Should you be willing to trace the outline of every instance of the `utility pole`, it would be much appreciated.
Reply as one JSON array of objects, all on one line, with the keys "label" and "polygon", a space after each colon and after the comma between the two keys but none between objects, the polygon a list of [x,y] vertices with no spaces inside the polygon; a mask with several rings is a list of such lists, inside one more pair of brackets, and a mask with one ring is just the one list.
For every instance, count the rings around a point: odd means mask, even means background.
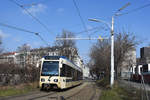
[{"label": "utility pole", "polygon": [[112,20],[111,31],[111,75],[110,82],[111,88],[113,86],[114,82],[114,75],[115,71],[114,70],[114,16],[112,16]]},{"label": "utility pole", "polygon": [[110,77],[110,86],[112,87],[114,83],[114,71],[115,73],[114,68],[114,18],[115,14],[114,16],[113,14],[112,19],[111,25],[108,23],[102,20],[94,19],[88,19],[91,21],[103,23],[110,29],[111,37],[111,64]]},{"label": "utility pole", "polygon": [[96,19],[90,19],[88,20],[93,21],[103,23],[110,29],[111,33],[111,67],[110,76],[111,74],[110,81],[110,86],[113,87],[114,81],[114,76],[115,72],[114,67],[114,17],[119,16],[120,16],[119,12],[126,8],[126,7],[130,5],[130,3],[125,4],[124,6],[117,10],[117,11],[114,15],[113,13],[111,25],[108,23],[102,20]]}]

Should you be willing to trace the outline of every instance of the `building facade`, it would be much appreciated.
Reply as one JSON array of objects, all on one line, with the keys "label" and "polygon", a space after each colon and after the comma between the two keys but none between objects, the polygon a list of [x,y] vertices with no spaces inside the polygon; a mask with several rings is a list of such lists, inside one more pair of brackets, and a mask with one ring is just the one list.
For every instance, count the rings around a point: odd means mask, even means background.
[{"label": "building facade", "polygon": [[139,63],[143,65],[144,64],[150,63],[150,47],[142,47],[144,48],[140,48],[140,59]]},{"label": "building facade", "polygon": [[90,77],[90,72],[89,67],[86,67],[82,59],[77,55],[76,56],[73,61],[74,63],[82,69],[83,75],[84,80],[85,79]]},{"label": "building facade", "polygon": [[136,64],[136,50],[134,49],[131,50],[127,52],[129,53],[126,53],[125,57],[126,55],[126,58],[123,62],[121,68],[121,77],[125,79],[129,79],[132,72],[133,68],[135,68]]},{"label": "building facade", "polygon": [[4,53],[0,55],[0,63],[15,63],[15,64],[19,63],[18,60],[17,56],[20,54],[16,52],[7,52],[9,53]]},{"label": "building facade", "polygon": [[[18,65],[20,67],[26,67],[28,65],[33,65],[37,67],[40,67],[40,61],[42,57],[47,55],[52,56],[62,56],[61,53],[62,49],[61,51],[60,49],[56,47],[51,47],[53,48],[47,47],[49,48],[44,48],[32,49],[27,51],[13,52],[5,53],[1,55],[0,56],[0,64],[5,63],[12,63]],[[89,68],[84,65],[83,61],[77,53],[74,53],[75,51],[72,47],[71,50],[72,51],[74,52],[70,53],[69,57],[70,61],[71,59],[73,63],[74,61],[74,64],[81,68],[83,72],[83,77],[89,77]]]},{"label": "building facade", "polygon": [[0,57],[0,64],[5,63],[10,63],[17,64],[21,67],[25,67],[27,63],[28,64],[31,64],[36,66],[36,65],[43,56],[49,55],[53,56],[54,54],[54,56],[59,55],[59,50],[52,48],[39,48],[37,49],[33,49],[26,51],[10,52],[1,54]]}]

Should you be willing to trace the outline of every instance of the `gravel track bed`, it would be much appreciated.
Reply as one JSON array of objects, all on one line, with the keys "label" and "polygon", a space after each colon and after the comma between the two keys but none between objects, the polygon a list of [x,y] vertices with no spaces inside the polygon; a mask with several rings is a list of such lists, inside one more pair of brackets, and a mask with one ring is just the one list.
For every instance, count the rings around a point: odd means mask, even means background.
[{"label": "gravel track bed", "polygon": [[98,100],[99,98],[100,93],[100,89],[98,88],[94,82],[84,82],[84,83],[80,85],[69,89],[56,91],[51,91],[47,92],[41,91],[33,91],[32,93],[28,93],[24,95],[16,96],[1,98],[0,100]]}]

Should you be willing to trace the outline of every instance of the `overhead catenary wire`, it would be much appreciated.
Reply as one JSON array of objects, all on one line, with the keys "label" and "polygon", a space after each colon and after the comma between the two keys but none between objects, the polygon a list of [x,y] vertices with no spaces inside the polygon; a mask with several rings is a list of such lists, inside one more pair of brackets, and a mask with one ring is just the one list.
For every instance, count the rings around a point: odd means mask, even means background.
[{"label": "overhead catenary wire", "polygon": [[[101,26],[99,27],[94,27],[90,29],[87,30],[89,31],[93,31],[97,29],[105,29],[105,28]],[[78,34],[88,32],[85,30],[77,33],[75,34]]]},{"label": "overhead catenary wire", "polygon": [[78,6],[75,0],[73,0],[73,3],[77,11],[78,15],[80,18],[82,24],[86,32],[88,33],[88,31],[85,23],[82,17]]},{"label": "overhead catenary wire", "polygon": [[6,27],[10,28],[21,31],[30,33],[34,33],[35,34],[37,32],[34,32],[24,29],[13,26],[6,24],[0,22],[0,25]]},{"label": "overhead catenary wire", "polygon": [[28,4],[20,5],[23,7],[28,7],[38,5],[40,3],[30,3],[32,4]]},{"label": "overhead catenary wire", "polygon": [[29,15],[42,26],[44,27],[42,28],[44,28],[48,31],[46,32],[52,33],[46,25],[41,22],[38,18],[33,15],[31,15],[33,14],[29,12],[25,7],[14,0],[8,0],[12,2],[21,8],[25,11],[27,11],[25,12]]},{"label": "overhead catenary wire", "polygon": [[5,24],[0,22],[0,26],[2,26],[13,29],[20,31],[27,32],[27,33],[31,33],[37,36],[48,46],[50,45],[42,38],[42,36],[37,32],[35,32],[21,28],[16,27],[11,25]]},{"label": "overhead catenary wire", "polygon": [[37,36],[48,46],[50,45],[45,41],[41,35],[39,35],[39,32]]}]

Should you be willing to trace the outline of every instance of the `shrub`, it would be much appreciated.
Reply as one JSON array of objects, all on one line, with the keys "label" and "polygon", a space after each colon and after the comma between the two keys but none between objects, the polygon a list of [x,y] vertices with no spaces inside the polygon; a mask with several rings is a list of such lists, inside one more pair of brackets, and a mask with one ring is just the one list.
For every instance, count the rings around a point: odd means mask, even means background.
[{"label": "shrub", "polygon": [[17,65],[13,64],[6,63],[4,64],[0,64],[0,83],[1,83],[0,85],[15,85],[23,83],[29,83],[37,81],[39,81],[39,68],[38,68],[33,65],[27,65],[26,67],[22,67],[22,68]]}]

